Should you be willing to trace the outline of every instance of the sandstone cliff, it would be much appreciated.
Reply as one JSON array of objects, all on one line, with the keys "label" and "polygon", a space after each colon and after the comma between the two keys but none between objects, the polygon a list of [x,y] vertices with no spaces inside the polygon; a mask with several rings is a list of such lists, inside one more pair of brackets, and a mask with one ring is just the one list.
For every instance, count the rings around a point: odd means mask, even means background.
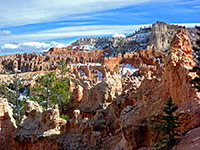
[{"label": "sandstone cliff", "polygon": [[[173,39],[178,29],[184,28],[186,27],[175,25],[171,25],[164,22],[159,22],[158,20],[156,23],[152,25],[152,28],[148,43],[150,45],[154,45],[156,49],[163,51],[167,51],[170,50],[170,46]],[[191,41],[192,45],[196,45],[195,41],[198,39],[197,34],[196,35],[197,30],[195,29],[190,28],[186,28],[186,31]]]}]

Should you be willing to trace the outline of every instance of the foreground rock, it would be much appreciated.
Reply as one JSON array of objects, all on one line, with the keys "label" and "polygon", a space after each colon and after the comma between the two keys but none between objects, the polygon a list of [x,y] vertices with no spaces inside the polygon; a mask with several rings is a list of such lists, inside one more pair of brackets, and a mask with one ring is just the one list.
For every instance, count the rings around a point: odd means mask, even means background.
[{"label": "foreground rock", "polygon": [[200,127],[193,129],[180,138],[180,142],[171,149],[173,150],[198,150],[200,147]]},{"label": "foreground rock", "polygon": [[13,113],[11,108],[8,104],[7,100],[5,99],[0,98],[0,149],[5,150],[10,150],[14,148],[14,140],[13,136],[15,129],[16,131],[16,126],[15,121],[13,117]]},{"label": "foreground rock", "polygon": [[42,107],[40,106],[35,102],[31,101],[27,101],[25,108],[24,114],[21,122],[15,133],[14,137],[16,142],[15,148],[19,150],[28,149],[47,150],[49,149],[54,150],[58,149],[58,147],[56,143],[56,138],[62,134],[60,133],[65,131],[66,121],[66,120],[60,118],[58,107],[56,104],[52,109],[49,109],[43,112],[43,115],[42,112]]}]

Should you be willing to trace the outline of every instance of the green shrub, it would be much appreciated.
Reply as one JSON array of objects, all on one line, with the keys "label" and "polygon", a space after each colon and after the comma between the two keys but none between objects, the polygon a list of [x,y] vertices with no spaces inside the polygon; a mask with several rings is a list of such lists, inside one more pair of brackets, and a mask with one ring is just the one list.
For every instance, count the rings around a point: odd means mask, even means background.
[{"label": "green shrub", "polygon": [[61,118],[66,120],[70,120],[69,116],[68,116],[64,114],[63,115],[62,113]]}]

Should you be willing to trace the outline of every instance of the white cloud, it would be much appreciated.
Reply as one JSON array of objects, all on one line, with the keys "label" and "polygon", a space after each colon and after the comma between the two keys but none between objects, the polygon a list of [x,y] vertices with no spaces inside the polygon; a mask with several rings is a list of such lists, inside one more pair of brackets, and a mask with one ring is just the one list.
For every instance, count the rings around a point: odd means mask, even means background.
[{"label": "white cloud", "polygon": [[86,25],[69,27],[65,27],[48,30],[46,30],[34,33],[26,34],[14,35],[14,34],[5,37],[0,40],[0,45],[4,44],[5,43],[12,43],[12,41],[16,41],[14,42],[18,43],[33,41],[41,41],[58,39],[76,37],[92,36],[96,36],[111,35],[117,33],[122,33],[126,34],[126,33],[130,34],[134,32],[135,30],[141,28],[139,27],[149,26],[149,24],[145,24],[147,25]]},{"label": "white cloud", "polygon": [[191,27],[200,26],[200,23],[171,23],[169,24],[174,24],[187,27]]},{"label": "white cloud", "polygon": [[0,36],[4,36],[12,34],[10,33],[12,32],[7,30],[4,30],[0,31]]},{"label": "white cloud", "polygon": [[188,0],[190,1],[186,0],[182,0],[184,1],[177,1],[177,3],[175,4],[182,5],[195,4],[199,4],[199,0]]},{"label": "white cloud", "polygon": [[1,49],[15,49],[19,47],[17,44],[3,44],[5,45],[1,46]]},{"label": "white cloud", "polygon": [[64,44],[53,41],[51,43],[39,42],[27,42],[15,44],[3,44],[0,48],[1,50],[0,51],[3,52],[11,52],[15,51],[24,52],[41,52],[46,51],[50,48],[53,47],[57,47],[59,48],[67,46],[65,45]]},{"label": "white cloud", "polygon": [[[71,19],[77,16],[88,13],[92,13],[101,11],[105,10],[109,10],[119,8],[125,7],[138,4],[142,4],[142,3],[155,1],[159,2],[159,0],[86,0],[77,0],[73,1],[67,0],[27,0],[5,0],[1,0],[0,3],[1,8],[0,11],[0,27],[4,27],[22,25],[34,23],[40,23],[44,22]],[[168,0],[163,0],[166,1]]]},{"label": "white cloud", "polygon": [[115,38],[121,38],[119,37],[125,38],[127,37],[123,34],[116,33],[113,35],[111,36]]},{"label": "white cloud", "polygon": [[50,47],[54,47],[61,48],[67,46],[62,43],[60,43],[53,41],[50,43]]},{"label": "white cloud", "polygon": [[200,8],[200,5],[196,6],[192,7],[196,9]]}]

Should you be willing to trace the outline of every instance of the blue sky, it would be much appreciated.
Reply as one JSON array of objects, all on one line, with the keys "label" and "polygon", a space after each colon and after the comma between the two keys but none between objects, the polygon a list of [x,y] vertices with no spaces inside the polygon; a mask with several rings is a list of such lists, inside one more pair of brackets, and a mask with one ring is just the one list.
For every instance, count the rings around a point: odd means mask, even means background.
[{"label": "blue sky", "polygon": [[81,37],[100,36],[110,36],[116,33],[131,34],[136,30],[143,26],[148,26],[157,21],[163,21],[169,23],[190,26],[200,25],[200,0],[162,0],[162,2],[159,0],[84,0],[38,0],[0,0],[0,7],[0,55],[17,53],[32,52],[42,52],[49,49],[51,47],[60,47],[65,46],[71,42]]}]

